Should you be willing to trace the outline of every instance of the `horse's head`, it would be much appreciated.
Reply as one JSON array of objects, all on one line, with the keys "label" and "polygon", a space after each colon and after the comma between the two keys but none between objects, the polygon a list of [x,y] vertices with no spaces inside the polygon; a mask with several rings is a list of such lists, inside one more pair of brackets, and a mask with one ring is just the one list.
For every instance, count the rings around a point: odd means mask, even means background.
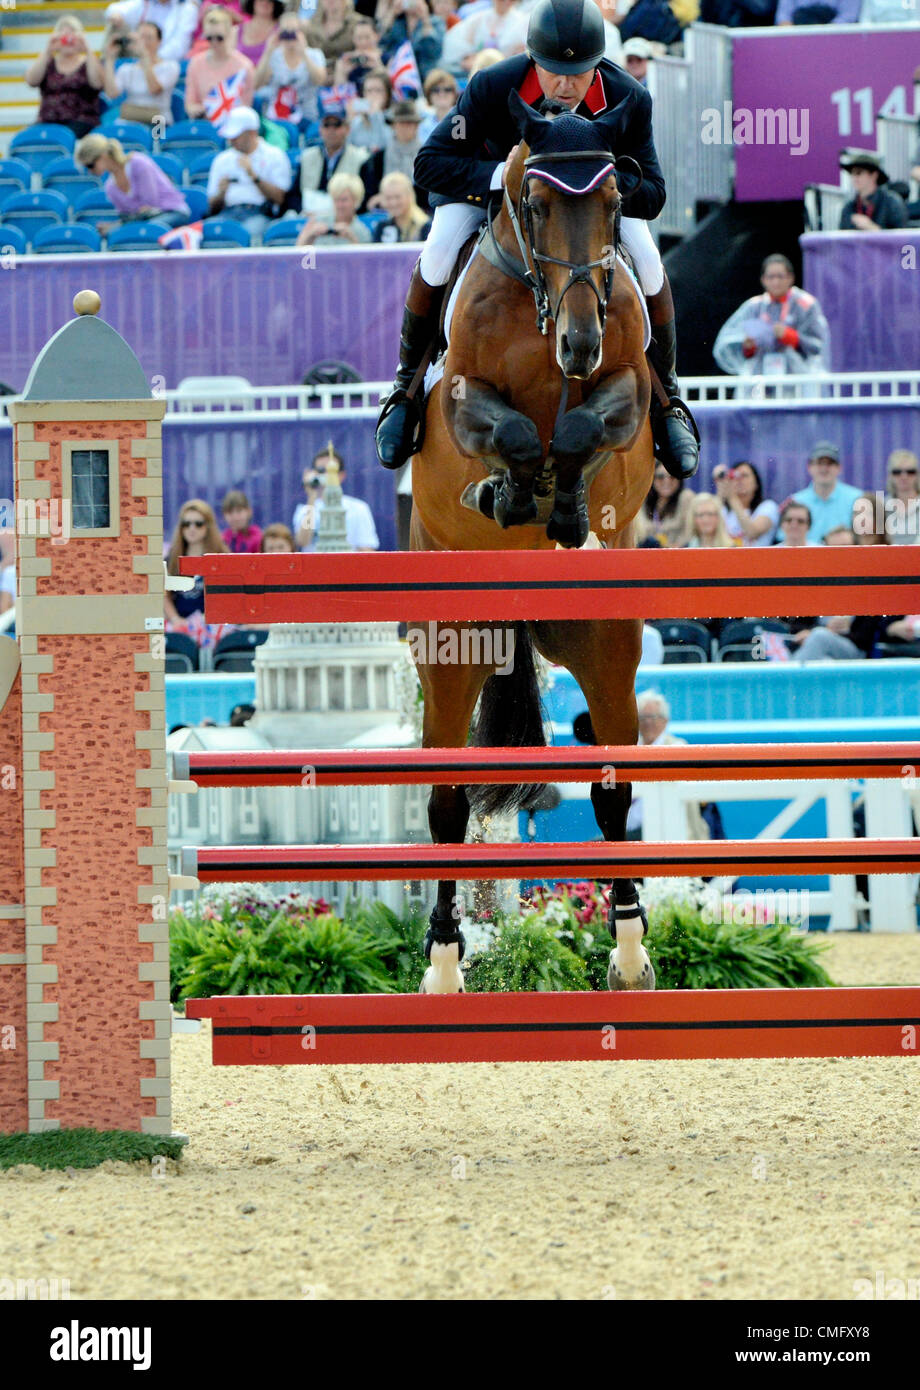
[{"label": "horse's head", "polygon": [[555,326],[557,360],[565,376],[586,379],[601,365],[606,310],[612,286],[622,197],[641,183],[641,172],[634,160],[621,158],[619,165],[609,152],[634,98],[629,95],[613,109],[590,121],[552,101],[542,116],[512,91],[508,104],[525,148],[510,169],[506,189],[510,205],[516,209],[533,272]]}]

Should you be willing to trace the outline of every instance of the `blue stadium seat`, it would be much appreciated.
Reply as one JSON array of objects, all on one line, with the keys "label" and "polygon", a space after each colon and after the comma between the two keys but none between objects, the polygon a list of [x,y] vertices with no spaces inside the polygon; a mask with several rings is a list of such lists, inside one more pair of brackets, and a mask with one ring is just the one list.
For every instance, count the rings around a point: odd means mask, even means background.
[{"label": "blue stadium seat", "polygon": [[75,135],[68,127],[55,123],[37,123],[14,134],[10,142],[9,155],[25,162],[32,169],[41,172],[51,161],[65,155],[72,155],[77,143]]},{"label": "blue stadium seat", "polygon": [[200,154],[190,161],[187,167],[188,182],[192,186],[206,186],[209,178],[211,164],[215,156],[212,151],[204,154]]},{"label": "blue stadium seat", "polygon": [[209,151],[217,154],[224,146],[214,127],[206,120],[187,120],[176,121],[167,129],[160,142],[160,152],[172,154],[178,158],[186,168],[197,158]]},{"label": "blue stadium seat", "polygon": [[367,227],[372,234],[377,226],[389,220],[389,215],[381,209],[378,209],[358,214],[358,220]]},{"label": "blue stadium seat", "polygon": [[109,221],[118,220],[119,214],[101,188],[95,188],[76,196],[73,202],[73,211],[70,219],[73,223],[94,225],[99,221]]},{"label": "blue stadium seat", "polygon": [[177,85],[172,94],[170,103],[172,120],[173,124],[186,120],[185,103],[185,90],[184,85]]},{"label": "blue stadium seat", "polygon": [[126,151],[136,150],[149,154],[153,153],[153,140],[151,128],[139,122],[117,119],[110,123],[106,123],[106,131],[110,136],[118,139]]},{"label": "blue stadium seat", "polygon": [[64,157],[55,160],[44,169],[42,176],[42,187],[46,189],[52,188],[62,193],[71,205],[79,194],[101,187],[101,181],[88,172],[86,168],[76,164],[72,158]]},{"label": "blue stadium seat", "polygon": [[83,254],[102,250],[102,240],[97,231],[91,226],[79,224],[66,224],[68,225],[47,227],[34,235],[32,246],[32,252],[38,254],[71,253]]},{"label": "blue stadium seat", "polygon": [[314,143],[320,139],[320,129],[318,121],[312,121],[310,122],[305,122],[302,127],[302,132],[304,143]]},{"label": "blue stadium seat", "polygon": [[282,118],[272,117],[269,118],[276,125],[280,126],[287,133],[289,140],[289,151],[296,151],[298,147],[300,138],[300,128],[298,124]]},{"label": "blue stadium seat", "polygon": [[270,225],[263,234],[263,246],[293,246],[301,229],[306,223],[307,218],[301,217],[295,218],[286,218]]},{"label": "blue stadium seat", "polygon": [[154,162],[170,179],[176,186],[182,186],[185,170],[185,166],[176,156],[162,153],[157,153],[152,156]]},{"label": "blue stadium seat", "polygon": [[188,204],[191,215],[191,222],[207,217],[209,208],[209,200],[205,188],[189,186],[182,189],[183,194]]},{"label": "blue stadium seat", "polygon": [[250,234],[242,224],[230,218],[214,217],[204,221],[203,228],[202,249],[213,249],[247,247],[252,245]]},{"label": "blue stadium seat", "polygon": [[106,250],[110,252],[122,252],[144,250],[163,250],[158,244],[158,238],[171,230],[167,224],[152,220],[150,221],[135,221],[114,229],[106,238]]},{"label": "blue stadium seat", "polygon": [[29,191],[31,187],[32,171],[30,166],[22,160],[2,158],[0,162],[0,201],[9,194],[17,192]]},{"label": "blue stadium seat", "polygon": [[13,225],[5,225],[0,222],[0,255],[6,255],[11,251],[22,256],[27,253],[28,245],[27,239],[23,232]]},{"label": "blue stadium seat", "polygon": [[54,190],[14,194],[5,200],[0,215],[4,224],[9,224],[19,227],[30,241],[41,228],[60,225],[68,220],[69,204],[64,195]]},{"label": "blue stadium seat", "polygon": [[120,97],[114,100],[109,100],[104,93],[100,93],[100,98],[103,108],[100,124],[107,132],[112,123],[120,118],[120,109],[124,98]]}]

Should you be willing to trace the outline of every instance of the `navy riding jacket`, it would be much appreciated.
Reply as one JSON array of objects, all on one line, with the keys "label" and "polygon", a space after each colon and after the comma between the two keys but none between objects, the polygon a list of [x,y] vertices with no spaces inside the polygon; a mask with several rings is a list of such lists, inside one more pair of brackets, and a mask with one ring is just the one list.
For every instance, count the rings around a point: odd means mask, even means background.
[{"label": "navy riding jacket", "polygon": [[[453,201],[485,206],[490,195],[490,183],[496,164],[503,163],[520,138],[507,105],[509,93],[517,89],[522,99],[536,108],[544,96],[531,59],[526,54],[509,58],[475,75],[461,95],[457,107],[438,124],[416,157],[413,180],[429,192],[432,206]],[[610,143],[613,156],[632,156],[642,169],[643,185],[624,202],[624,215],[649,220],[657,216],[666,202],[665,184],[655,148],[652,129],[652,101],[647,91],[627,73],[603,58],[583,102],[576,109],[576,114],[592,120],[615,107],[625,98],[629,100]]]}]

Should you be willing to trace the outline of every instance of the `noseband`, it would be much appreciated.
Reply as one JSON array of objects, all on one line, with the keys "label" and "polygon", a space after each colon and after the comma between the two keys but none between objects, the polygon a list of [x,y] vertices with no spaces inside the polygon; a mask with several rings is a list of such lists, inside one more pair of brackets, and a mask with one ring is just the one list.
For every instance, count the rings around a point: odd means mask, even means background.
[{"label": "noseband", "polygon": [[[588,283],[597,297],[602,334],[606,323],[607,306],[612,292],[616,261],[619,249],[621,210],[617,207],[612,253],[588,263],[578,263],[541,252],[535,248],[532,208],[528,192],[528,175],[534,168],[548,163],[578,160],[607,161],[616,169],[615,156],[595,150],[573,152],[567,151],[531,155],[526,159],[517,209],[505,187],[503,201],[516,237],[521,258],[520,263],[508,255],[495,236],[493,204],[489,204],[488,217],[479,238],[479,250],[492,265],[530,288],[534,296],[539,332],[546,336],[549,320],[556,320],[566,293],[576,283]],[[544,264],[560,265],[570,272],[555,305],[551,304],[543,269]],[[590,272],[598,267],[604,268],[604,286],[602,295]],[[631,159],[624,162],[636,165]],[[528,259],[534,264],[531,271]]]}]

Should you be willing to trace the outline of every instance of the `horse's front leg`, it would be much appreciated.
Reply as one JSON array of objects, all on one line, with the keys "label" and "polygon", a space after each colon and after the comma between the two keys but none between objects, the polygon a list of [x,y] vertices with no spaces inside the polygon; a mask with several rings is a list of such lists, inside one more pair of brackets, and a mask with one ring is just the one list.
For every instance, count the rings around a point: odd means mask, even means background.
[{"label": "horse's front leg", "polygon": [[467,456],[478,457],[503,472],[497,485],[490,480],[480,486],[478,506],[487,515],[492,515],[501,528],[533,522],[537,517],[537,505],[534,495],[534,479],[544,459],[544,449],[536,426],[528,417],[508,406],[492,385],[478,379],[464,378],[464,393],[445,410],[448,426],[460,451]]},{"label": "horse's front leg", "polygon": [[590,533],[583,469],[599,451],[627,450],[634,441],[648,408],[647,389],[643,392],[634,369],[627,365],[604,379],[581,405],[562,416],[550,445],[556,479],[554,508],[547,526],[547,535],[565,547],[582,546]]}]

